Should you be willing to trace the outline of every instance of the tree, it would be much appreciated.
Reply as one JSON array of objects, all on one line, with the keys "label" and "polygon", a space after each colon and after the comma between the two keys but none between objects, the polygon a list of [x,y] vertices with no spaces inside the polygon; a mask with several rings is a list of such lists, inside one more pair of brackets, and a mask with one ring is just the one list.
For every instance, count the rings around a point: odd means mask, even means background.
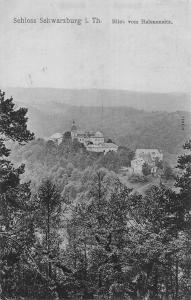
[{"label": "tree", "polygon": [[18,186],[20,181],[19,177],[24,171],[24,165],[16,169],[13,166],[10,161],[6,160],[10,153],[10,150],[6,148],[5,142],[11,140],[19,142],[21,144],[25,142],[29,141],[33,139],[34,135],[30,133],[27,129],[27,116],[26,118],[27,109],[23,108],[16,110],[14,108],[15,105],[12,98],[8,99],[5,99],[5,93],[0,91],[0,132],[1,136],[0,141],[0,157],[1,155],[0,166],[0,193],[5,194],[8,189]]},{"label": "tree", "polygon": [[49,179],[45,179],[42,183],[39,188],[37,198],[38,207],[36,219],[37,225],[37,229],[39,225],[40,232],[43,236],[43,241],[42,245],[43,251],[48,260],[48,275],[51,279],[52,275],[52,258],[56,256],[57,247],[59,240],[59,236],[57,232],[61,226],[61,221],[60,217],[61,213],[61,197],[55,184],[53,184]]},{"label": "tree", "polygon": [[155,166],[160,169],[162,170],[163,168],[163,161],[161,160],[157,157],[155,159]]},{"label": "tree", "polygon": [[[184,229],[181,235],[183,241],[182,244],[182,248],[181,254],[177,260],[177,287],[178,285],[177,293],[179,294],[187,300],[191,297],[191,287],[190,283],[191,265],[190,253],[191,245],[191,217],[190,213],[191,205],[191,196],[190,198],[191,192],[191,140],[187,141],[183,147],[185,151],[185,154],[181,155],[178,159],[177,167],[179,171],[179,175],[177,177],[176,181],[175,186],[179,188],[178,197],[184,207],[184,211],[182,213],[184,220]],[[182,273],[180,280],[178,280],[178,268],[180,268]]]},{"label": "tree", "polygon": [[117,153],[118,153],[119,158],[121,166],[125,166],[129,167],[131,165],[131,161],[133,160],[135,154],[134,151],[131,150],[125,147],[119,146]]},{"label": "tree", "polygon": [[117,153],[113,151],[110,151],[104,155],[101,156],[97,163],[99,167],[103,167],[108,169],[109,170],[113,171],[118,172],[120,167],[120,161]]},{"label": "tree", "polygon": [[163,165],[163,176],[166,180],[175,179],[175,176],[172,169],[168,163],[166,161]]},{"label": "tree", "polygon": [[5,95],[6,94],[1,91],[0,92],[0,118],[1,116],[0,123],[0,132],[3,137],[1,140],[11,139],[12,140],[17,141],[20,143],[27,142],[33,139],[34,138],[34,134],[30,133],[30,132],[27,128],[27,122],[28,118],[26,116],[27,112],[27,108],[20,108],[16,110],[14,109],[15,105],[13,102],[13,98],[5,99]]},{"label": "tree", "polygon": [[20,176],[24,171],[24,164],[17,168],[7,159],[10,154],[10,150],[7,148],[6,143],[11,140],[16,141],[21,144],[25,143],[33,139],[34,135],[27,129],[27,109],[23,108],[15,109],[15,105],[12,98],[5,99],[5,94],[0,90],[0,132],[1,136],[0,141],[0,241],[1,245],[0,260],[2,275],[2,294],[14,295],[18,290],[20,277],[18,276],[11,279],[13,274],[17,273],[22,259],[22,255],[28,251],[32,244],[34,239],[30,199],[30,192],[29,183],[21,184],[20,181]]},{"label": "tree", "polygon": [[176,187],[180,188],[180,196],[185,205],[185,207],[189,210],[191,207],[191,201],[190,197],[191,193],[191,140],[190,140],[182,147],[185,149],[186,153],[179,157],[178,160],[177,168],[179,169],[180,173],[176,181]]},{"label": "tree", "polygon": [[161,299],[162,297],[166,297],[166,299],[179,299],[179,280],[182,269],[180,269],[179,261],[182,253],[185,251],[185,243],[182,234],[185,226],[184,211],[184,207],[176,193],[162,185],[158,186],[152,186],[146,193],[145,197],[139,196],[141,197],[134,196],[130,205],[130,212],[129,216],[130,220],[129,239],[129,250],[127,251],[130,255],[132,267],[132,276],[131,280],[134,285],[133,289],[136,291],[136,297],[150,297],[147,299]]},{"label": "tree", "polygon": [[110,138],[105,142],[109,143],[113,143],[113,142]]},{"label": "tree", "polygon": [[63,141],[71,140],[71,132],[70,131],[66,131],[63,136]]},{"label": "tree", "polygon": [[[75,278],[79,281],[77,285],[83,291],[85,295],[95,293],[109,295],[109,293],[114,293],[113,297],[116,299],[116,294],[111,286],[115,284],[117,285],[124,284],[124,273],[122,268],[123,264],[122,259],[126,244],[125,237],[127,233],[126,227],[127,217],[127,208],[128,198],[131,191],[120,183],[116,176],[111,176],[106,170],[100,169],[94,173],[90,181],[88,191],[81,195],[81,201],[74,212],[69,225],[69,240],[68,251],[70,251],[70,258],[73,258],[73,266],[75,270],[75,274],[80,276]],[[119,294],[125,290],[121,288]]]},{"label": "tree", "polygon": [[142,172],[144,176],[147,176],[151,174],[151,169],[149,165],[147,164],[149,163],[144,162],[143,166],[142,167]]}]

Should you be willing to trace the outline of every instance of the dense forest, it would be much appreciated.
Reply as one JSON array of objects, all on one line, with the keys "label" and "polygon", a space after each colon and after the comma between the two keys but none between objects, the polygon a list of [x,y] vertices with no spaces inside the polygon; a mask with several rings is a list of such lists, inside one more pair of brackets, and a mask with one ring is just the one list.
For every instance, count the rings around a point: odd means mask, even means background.
[{"label": "dense forest", "polygon": [[35,139],[34,135],[27,129],[27,109],[15,107],[13,100],[1,92],[0,97],[0,209],[0,299],[70,299],[147,300],[189,300],[191,296],[191,250],[190,227],[191,223],[190,206],[191,184],[191,141],[187,141],[184,146],[185,154],[180,155],[177,162],[178,174],[175,179],[175,190],[162,183],[152,186],[143,194],[129,188],[120,181],[118,174],[121,166],[128,166],[134,154],[132,148],[122,145],[117,152],[104,155],[87,152],[83,145],[72,141],[66,133],[61,144],[57,146],[51,141],[46,142],[42,139]]},{"label": "dense forest", "polygon": [[84,146],[76,140],[72,141],[70,134],[67,137],[67,131],[63,139],[62,143],[58,145],[51,140],[47,141],[40,139],[35,139],[26,145],[21,146],[17,143],[12,144],[10,157],[13,163],[17,165],[24,163],[25,165],[25,172],[21,177],[24,182],[31,180],[32,184],[38,186],[42,178],[51,178],[60,188],[60,190],[66,189],[68,185],[73,185],[76,190],[78,186],[77,181],[81,180],[82,175],[88,170],[96,170],[100,168],[104,168],[114,172],[119,173],[122,166],[129,167],[131,161],[134,157],[134,151],[131,150],[125,147],[119,147],[117,153],[113,152],[109,152],[105,155],[102,153],[88,152]]}]

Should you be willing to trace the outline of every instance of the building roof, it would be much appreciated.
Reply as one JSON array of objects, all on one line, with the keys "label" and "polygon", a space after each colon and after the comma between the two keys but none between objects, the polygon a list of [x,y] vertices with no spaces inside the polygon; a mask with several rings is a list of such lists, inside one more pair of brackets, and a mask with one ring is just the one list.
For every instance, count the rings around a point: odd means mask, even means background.
[{"label": "building roof", "polygon": [[79,131],[78,129],[77,133],[77,137],[80,137],[93,138],[103,137],[103,135],[101,132],[97,132],[96,133],[94,132]]},{"label": "building roof", "polygon": [[118,146],[116,144],[112,143],[103,143],[103,147],[110,148],[118,148]]},{"label": "building roof", "polygon": [[162,153],[157,149],[136,149],[135,153],[138,154],[145,153],[143,154],[148,154],[148,153],[152,154],[153,153],[158,154]]},{"label": "building roof", "polygon": [[151,153],[142,153],[141,156],[142,159],[144,159],[144,161],[148,163],[152,163],[153,159],[151,155]]},{"label": "building roof", "polygon": [[61,139],[63,136],[63,134],[59,133],[53,133],[55,134],[51,135],[50,139]]}]

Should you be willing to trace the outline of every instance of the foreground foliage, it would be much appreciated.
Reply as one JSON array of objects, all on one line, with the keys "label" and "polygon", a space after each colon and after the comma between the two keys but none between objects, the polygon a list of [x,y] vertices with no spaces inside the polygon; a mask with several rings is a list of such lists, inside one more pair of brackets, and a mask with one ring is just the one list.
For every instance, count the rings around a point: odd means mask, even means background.
[{"label": "foreground foliage", "polygon": [[[21,297],[36,299],[71,299],[75,297],[87,299],[126,299],[130,300],[143,299],[189,300],[191,296],[191,246],[190,233],[191,157],[191,142],[186,143],[185,148],[188,152],[178,159],[178,167],[180,171],[176,181],[177,190],[173,191],[162,184],[151,187],[143,196],[123,185],[114,171],[120,159],[128,165],[131,153],[126,149],[121,149],[117,158],[111,154],[107,157],[95,157],[88,154],[84,148],[78,144],[72,144],[66,139],[59,148],[60,156],[55,152],[56,168],[52,153],[56,151],[53,143],[46,144],[40,139],[39,143],[46,153],[45,157],[37,148],[35,154],[42,163],[46,157],[47,178],[43,179],[40,175],[31,183],[21,183],[20,178],[24,171],[24,166],[15,168],[8,159],[9,151],[6,146],[7,138],[21,143],[33,140],[33,135],[27,129],[26,125],[27,121],[25,109],[15,110],[12,99],[5,99],[5,95],[1,93],[0,111],[1,117],[0,128],[1,134],[0,151],[0,271],[1,297],[17,299]],[[25,160],[29,163],[33,153],[29,153]],[[95,159],[99,164],[94,165]]]}]

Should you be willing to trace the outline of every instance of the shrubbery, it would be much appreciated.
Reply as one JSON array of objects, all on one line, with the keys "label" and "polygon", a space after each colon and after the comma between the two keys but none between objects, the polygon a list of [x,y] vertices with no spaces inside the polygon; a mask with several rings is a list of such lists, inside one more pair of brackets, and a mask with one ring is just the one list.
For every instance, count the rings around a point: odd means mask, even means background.
[{"label": "shrubbery", "polygon": [[128,180],[130,181],[128,182],[135,183],[145,183],[149,181],[148,177],[143,175],[133,174],[130,176],[129,176]]}]

